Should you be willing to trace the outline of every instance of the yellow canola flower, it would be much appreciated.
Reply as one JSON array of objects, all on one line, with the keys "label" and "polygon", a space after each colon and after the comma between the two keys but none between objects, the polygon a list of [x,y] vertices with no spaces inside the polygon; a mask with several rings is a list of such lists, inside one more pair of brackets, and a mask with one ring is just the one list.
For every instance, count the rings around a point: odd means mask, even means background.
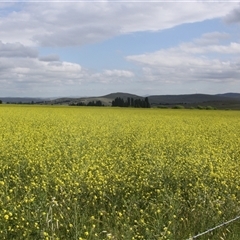
[{"label": "yellow canola flower", "polygon": [[[0,161],[1,177],[0,181],[1,193],[2,222],[0,227],[1,239],[8,239],[12,236],[36,236],[36,239],[60,239],[72,236],[81,239],[97,238],[126,239],[185,239],[192,235],[192,229],[196,232],[220,222],[228,216],[234,216],[239,208],[240,171],[239,156],[240,116],[239,111],[214,111],[151,109],[88,108],[61,106],[6,106],[0,106],[0,126],[1,130]],[[221,238],[225,233],[220,230],[216,238]]]}]

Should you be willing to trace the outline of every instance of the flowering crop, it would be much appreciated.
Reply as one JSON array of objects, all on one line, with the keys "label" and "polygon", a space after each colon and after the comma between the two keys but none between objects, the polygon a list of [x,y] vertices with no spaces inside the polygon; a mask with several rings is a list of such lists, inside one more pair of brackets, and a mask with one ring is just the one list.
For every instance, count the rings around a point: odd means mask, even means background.
[{"label": "flowering crop", "polygon": [[[240,205],[240,111],[214,111],[104,108],[37,106],[21,106],[1,105],[0,113],[0,239],[139,239],[185,239],[239,215]],[[240,235],[239,223],[231,223],[200,239],[239,239]]]}]

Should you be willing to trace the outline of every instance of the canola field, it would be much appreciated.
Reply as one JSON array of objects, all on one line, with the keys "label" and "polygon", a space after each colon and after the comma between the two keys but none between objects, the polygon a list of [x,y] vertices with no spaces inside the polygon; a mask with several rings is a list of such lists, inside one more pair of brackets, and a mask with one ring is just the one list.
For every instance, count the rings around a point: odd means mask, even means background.
[{"label": "canola field", "polygon": [[[240,111],[232,111],[182,110],[80,107],[9,105],[1,105],[0,111],[0,239],[43,239],[98,240],[102,239],[127,240],[137,239],[156,240],[166,239],[173,240],[189,239],[194,236],[240,215]],[[197,239],[240,239],[240,219],[208,233]]]}]

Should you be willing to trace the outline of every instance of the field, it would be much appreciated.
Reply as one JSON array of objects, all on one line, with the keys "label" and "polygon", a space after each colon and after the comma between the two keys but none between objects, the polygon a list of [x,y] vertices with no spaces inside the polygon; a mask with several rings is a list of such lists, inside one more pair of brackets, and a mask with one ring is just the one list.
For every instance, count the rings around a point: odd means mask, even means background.
[{"label": "field", "polygon": [[[158,240],[162,239],[177,240],[186,239],[240,215],[240,111],[182,110],[76,107],[1,105],[0,111],[0,239],[62,239],[78,240],[83,239],[103,239],[126,240],[135,239]],[[197,239],[226,239],[235,240],[240,239],[240,226],[238,220],[208,233]]]}]

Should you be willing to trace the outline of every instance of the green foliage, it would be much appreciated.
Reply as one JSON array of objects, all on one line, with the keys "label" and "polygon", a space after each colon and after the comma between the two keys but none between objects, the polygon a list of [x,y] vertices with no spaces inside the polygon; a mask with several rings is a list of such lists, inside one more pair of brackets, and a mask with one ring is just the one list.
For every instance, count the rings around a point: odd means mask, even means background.
[{"label": "green foliage", "polygon": [[2,104],[2,100],[0,100],[0,104]]},{"label": "green foliage", "polygon": [[216,110],[216,108],[211,106],[207,106],[206,109],[207,110]]},{"label": "green foliage", "polygon": [[160,105],[158,106],[157,107],[157,108],[166,109],[167,109],[169,108],[165,105]]},{"label": "green foliage", "polygon": [[205,107],[200,105],[199,106],[198,104],[197,109],[201,110],[205,109]]},{"label": "green foliage", "polygon": [[198,104],[197,109],[202,110],[216,110],[216,108],[211,106],[205,106],[207,107],[199,105]]},{"label": "green foliage", "polygon": [[116,107],[128,107],[145,108],[150,108],[150,104],[147,96],[145,99],[138,99],[128,98],[126,99],[128,100],[124,101],[125,100],[119,97],[116,97],[118,98],[114,98],[116,99],[112,101],[112,106],[114,107],[118,106]]},{"label": "green foliage", "polygon": [[104,106],[104,104],[99,100],[95,101],[97,102],[93,101],[89,101],[87,104],[83,102],[76,103],[72,103],[68,105],[71,106]]},{"label": "green foliage", "polygon": [[175,105],[177,106],[173,106],[172,109],[182,109],[186,108],[182,105]]}]

